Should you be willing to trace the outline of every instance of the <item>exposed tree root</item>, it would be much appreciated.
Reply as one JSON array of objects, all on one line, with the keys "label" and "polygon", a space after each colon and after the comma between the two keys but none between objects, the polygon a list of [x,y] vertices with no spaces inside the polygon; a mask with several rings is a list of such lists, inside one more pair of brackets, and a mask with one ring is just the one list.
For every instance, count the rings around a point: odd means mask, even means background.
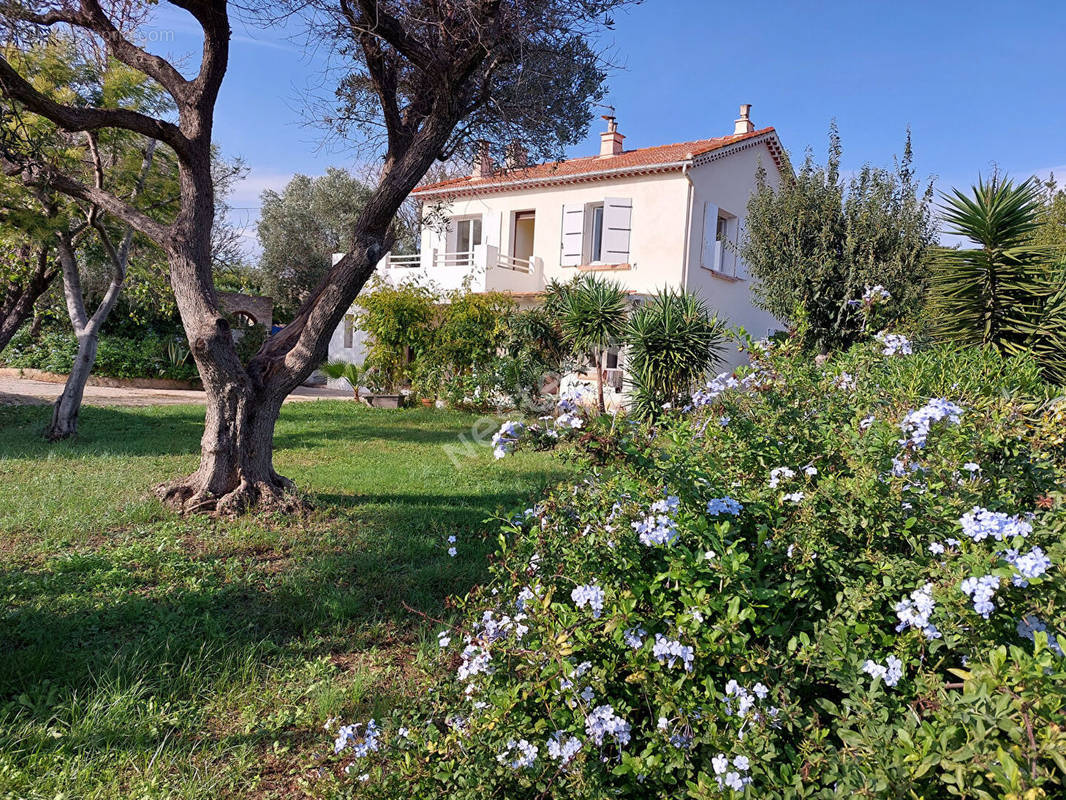
[{"label": "exposed tree root", "polygon": [[77,437],[77,427],[70,428],[53,425],[45,430],[44,437],[48,442],[56,442]]},{"label": "exposed tree root", "polygon": [[216,493],[204,487],[202,478],[196,474],[156,486],[154,492],[164,504],[184,515],[205,514],[223,517],[234,517],[247,513],[301,513],[310,509],[310,504],[295,491],[294,484],[288,479],[273,472],[269,480],[254,480],[242,479],[237,486],[228,492]]}]

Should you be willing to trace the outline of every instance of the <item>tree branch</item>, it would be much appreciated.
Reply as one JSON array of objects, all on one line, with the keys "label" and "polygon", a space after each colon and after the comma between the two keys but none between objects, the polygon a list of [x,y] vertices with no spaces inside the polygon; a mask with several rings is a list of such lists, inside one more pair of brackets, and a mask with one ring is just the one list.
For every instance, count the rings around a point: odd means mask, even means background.
[{"label": "tree branch", "polygon": [[76,333],[79,337],[86,328],[88,322],[84,304],[84,296],[80,281],[80,274],[73,246],[69,235],[59,234],[57,238],[57,248],[62,269],[64,296],[69,316]]},{"label": "tree branch", "polygon": [[83,23],[74,23],[96,33],[108,43],[114,56],[120,61],[154,79],[167,90],[179,105],[188,91],[189,83],[166,59],[148,52],[127,39],[106,14],[97,0],[82,0]]},{"label": "tree branch", "polygon": [[[94,225],[101,242],[111,264],[111,278],[104,296],[88,323],[89,332],[95,332],[106,320],[118,299],[126,277],[128,262],[128,251],[125,258],[114,245],[103,223],[97,218]],[[81,312],[84,316],[84,305]]]},{"label": "tree branch", "polygon": [[20,75],[5,58],[0,57],[0,94],[22,104],[30,111],[44,117],[65,130],[86,132],[107,128],[117,128],[139,133],[151,139],[158,139],[171,146],[180,157],[188,152],[189,142],[176,125],[129,109],[105,109],[67,106],[56,102],[39,92]]},{"label": "tree branch", "polygon": [[104,11],[97,0],[82,0],[80,10],[53,10],[43,14],[33,13],[20,6],[11,9],[10,4],[4,3],[7,13],[20,20],[43,27],[65,24],[90,31],[100,36],[110,47],[116,58],[159,82],[177,100],[183,94],[188,84],[184,77],[166,60],[150,53],[132,43],[114,24]]},{"label": "tree branch", "polygon": [[380,8],[377,0],[357,0],[363,19],[356,22],[357,30],[370,34],[381,39],[393,47],[414,65],[427,72],[433,72],[436,62],[431,51],[407,32],[402,24],[395,18]]},{"label": "tree branch", "polygon": [[0,171],[10,177],[18,178],[24,185],[54,189],[71,197],[91,203],[131,225],[165,250],[169,247],[173,227],[156,221],[133,206],[107,191],[85,185],[63,174],[39,164],[17,164],[0,156]]},{"label": "tree branch", "polygon": [[203,117],[211,118],[218,93],[228,65],[229,42],[231,33],[226,0],[168,0],[171,4],[190,13],[200,25],[203,31],[204,39],[200,71],[192,83],[193,95],[188,99],[198,111],[196,122],[198,127],[203,124]]}]

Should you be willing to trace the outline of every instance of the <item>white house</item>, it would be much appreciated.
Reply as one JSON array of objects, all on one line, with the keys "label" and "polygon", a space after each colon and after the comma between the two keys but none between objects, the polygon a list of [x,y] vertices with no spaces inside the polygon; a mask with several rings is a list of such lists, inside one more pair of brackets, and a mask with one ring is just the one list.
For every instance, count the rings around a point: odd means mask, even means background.
[{"label": "white house", "polygon": [[[753,305],[748,274],[734,247],[743,229],[745,212],[760,165],[773,186],[781,181],[784,151],[773,127],[755,130],[748,105],[742,105],[732,134],[695,141],[626,150],[613,117],[608,117],[599,155],[532,166],[494,167],[486,153],[479,158],[470,175],[421,187],[413,193],[426,206],[441,210],[447,224],[423,227],[418,255],[384,257],[377,271],[388,282],[420,281],[449,291],[468,281],[472,291],[502,291],[532,303],[551,279],[567,280],[577,273],[600,272],[628,288],[637,302],[664,287],[682,288],[701,294],[725,321],[759,337],[780,327],[772,316]],[[329,349],[331,358],[361,361],[361,336],[349,316],[335,333]],[[621,386],[621,374],[611,373],[611,384]],[[733,366],[743,359],[738,352],[728,359]]]}]

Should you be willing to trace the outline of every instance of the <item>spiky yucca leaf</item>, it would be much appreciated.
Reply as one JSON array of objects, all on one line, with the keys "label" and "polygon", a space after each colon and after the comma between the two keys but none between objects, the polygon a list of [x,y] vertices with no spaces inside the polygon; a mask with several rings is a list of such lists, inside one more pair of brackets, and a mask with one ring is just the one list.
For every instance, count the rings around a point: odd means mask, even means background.
[{"label": "spiky yucca leaf", "polygon": [[1060,383],[1066,381],[1066,269],[1052,248],[1031,245],[1031,233],[1039,226],[1040,186],[1030,179],[1016,186],[1011,180],[979,181],[969,196],[955,189],[941,207],[949,233],[964,237],[978,246],[971,249],[940,248],[936,253],[930,295],[934,335],[957,342],[978,345],[989,344],[1008,354],[1032,352],[1048,378]]},{"label": "spiky yucca leaf", "polygon": [[601,413],[605,410],[603,387],[603,373],[604,359],[608,349],[619,343],[625,330],[628,307],[628,296],[626,290],[616,283],[594,276],[586,276],[579,281],[565,288],[560,295],[561,326],[564,337],[578,358],[584,358],[592,354],[597,376],[598,406]]},{"label": "spiky yucca leaf", "polygon": [[628,324],[626,334],[629,380],[633,388],[633,411],[641,417],[655,417],[660,413],[664,403],[682,403],[691,395],[697,384],[714,365],[720,362],[726,338],[725,325],[713,315],[703,298],[684,291],[665,290],[657,293],[653,299],[634,313]]},{"label": "spiky yucca leaf", "polygon": [[593,276],[588,276],[567,293],[563,299],[562,324],[564,336],[577,349],[588,351],[605,349],[618,343],[625,328],[627,305],[627,292],[617,283]]}]

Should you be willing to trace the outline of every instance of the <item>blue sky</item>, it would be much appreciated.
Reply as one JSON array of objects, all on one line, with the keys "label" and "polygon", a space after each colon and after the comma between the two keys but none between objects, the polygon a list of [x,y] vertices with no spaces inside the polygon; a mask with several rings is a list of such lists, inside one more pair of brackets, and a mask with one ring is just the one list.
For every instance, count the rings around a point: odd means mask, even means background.
[{"label": "blue sky", "polygon": [[[912,129],[918,173],[938,176],[937,189],[968,183],[995,163],[1014,176],[1054,171],[1066,180],[1066,85],[1063,81],[1066,49],[1066,3],[1056,0],[1006,2],[932,0],[802,2],[712,3],[707,0],[650,0],[616,15],[616,28],[603,37],[621,68],[609,76],[609,103],[615,107],[627,148],[716,136],[731,132],[739,103],[750,102],[756,127],[773,125],[794,158],[810,147],[822,159],[830,120],[836,118],[843,141],[845,170],[867,162],[886,165],[900,152],[907,125]],[[305,92],[321,84],[322,54],[308,55],[291,30],[254,28],[235,22],[230,66],[217,112],[216,141],[227,155],[241,155],[252,171],[231,199],[237,220],[248,226],[248,250],[254,255],[254,224],[262,188],[281,188],[293,173],[321,174],[328,165],[355,166],[355,155],[320,147],[321,133],[305,124],[301,110]],[[179,11],[167,10],[144,33],[153,50],[177,55],[199,49],[193,23]],[[571,150],[572,157],[596,152],[601,121],[595,119],[587,142]]]}]

